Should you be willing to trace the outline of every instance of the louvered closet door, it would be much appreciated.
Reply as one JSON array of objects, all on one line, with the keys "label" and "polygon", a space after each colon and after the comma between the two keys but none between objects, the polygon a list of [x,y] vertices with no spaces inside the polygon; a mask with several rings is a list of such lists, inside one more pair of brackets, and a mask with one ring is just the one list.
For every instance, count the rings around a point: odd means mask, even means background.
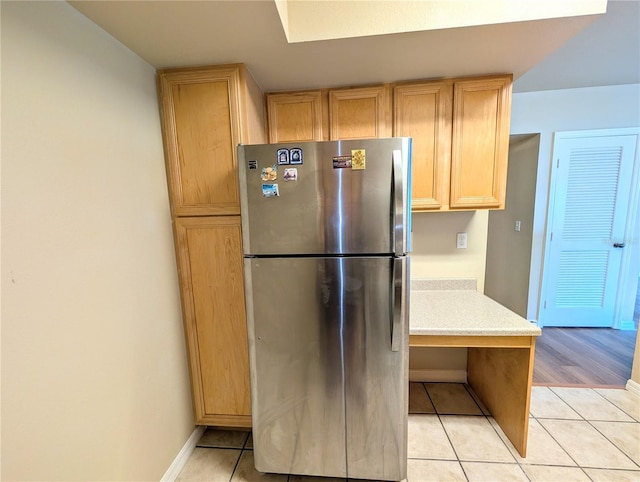
[{"label": "louvered closet door", "polygon": [[624,242],[632,174],[636,145],[636,136],[611,136],[607,137],[573,138],[558,138],[555,143],[553,164],[555,184],[550,214],[551,218],[551,233],[548,239],[549,254],[545,267],[545,278],[546,288],[540,312],[540,320],[544,326],[589,327],[612,327],[623,248],[613,246]]}]

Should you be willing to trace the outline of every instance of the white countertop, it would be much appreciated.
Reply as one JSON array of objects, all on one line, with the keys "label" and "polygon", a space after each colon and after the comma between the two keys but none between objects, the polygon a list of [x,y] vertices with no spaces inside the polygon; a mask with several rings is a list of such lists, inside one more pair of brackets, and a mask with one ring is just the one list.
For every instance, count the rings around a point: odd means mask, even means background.
[{"label": "white countertop", "polygon": [[475,290],[475,280],[472,284],[460,282],[469,280],[413,280],[410,296],[410,335],[478,336],[539,336],[541,332],[540,328],[493,300]]}]

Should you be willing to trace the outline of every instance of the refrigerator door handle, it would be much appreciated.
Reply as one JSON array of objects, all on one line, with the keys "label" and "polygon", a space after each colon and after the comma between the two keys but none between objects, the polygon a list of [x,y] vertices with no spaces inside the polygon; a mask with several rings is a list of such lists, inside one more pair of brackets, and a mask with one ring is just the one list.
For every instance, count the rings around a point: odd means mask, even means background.
[{"label": "refrigerator door handle", "polygon": [[391,344],[391,351],[397,352],[401,350],[404,330],[404,323],[406,315],[406,305],[405,300],[406,296],[405,285],[405,280],[406,258],[395,258],[393,261],[393,280],[391,301],[392,305]]},{"label": "refrigerator door handle", "polygon": [[406,179],[406,174],[403,168],[403,159],[401,150],[393,150],[393,184],[392,221],[394,224],[394,251],[396,256],[402,256],[406,251],[406,210],[407,210],[405,193],[407,184]]}]

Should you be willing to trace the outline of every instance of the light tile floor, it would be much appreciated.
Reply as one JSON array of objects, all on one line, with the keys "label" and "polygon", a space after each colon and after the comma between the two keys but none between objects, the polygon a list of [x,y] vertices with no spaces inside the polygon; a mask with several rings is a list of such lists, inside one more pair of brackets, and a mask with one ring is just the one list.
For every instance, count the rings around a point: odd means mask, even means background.
[{"label": "light tile floor", "polygon": [[[467,385],[438,383],[410,383],[408,446],[408,482],[449,481],[510,481],[552,482],[591,481],[640,482],[640,397],[628,391],[615,389],[533,387],[527,458],[522,459]],[[177,480],[181,481],[268,482],[330,482],[337,479],[258,473],[253,466],[253,447],[250,433],[207,429]]]}]

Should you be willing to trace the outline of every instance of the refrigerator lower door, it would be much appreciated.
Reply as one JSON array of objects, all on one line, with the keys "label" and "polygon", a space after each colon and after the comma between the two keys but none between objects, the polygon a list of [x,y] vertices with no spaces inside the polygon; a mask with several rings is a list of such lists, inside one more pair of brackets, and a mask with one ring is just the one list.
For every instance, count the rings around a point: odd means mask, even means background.
[{"label": "refrigerator lower door", "polygon": [[[408,292],[408,258],[403,257],[392,260],[391,281],[382,268],[368,263],[362,272],[364,282],[362,289],[352,293],[349,302],[353,308],[353,317],[344,325],[346,426],[348,477],[372,480],[401,480],[406,478],[408,403]],[[392,308],[391,321],[388,314],[390,303]],[[390,293],[390,283],[394,285],[394,290]]]},{"label": "refrigerator lower door", "polygon": [[[397,299],[394,283],[397,261],[390,257],[246,258],[245,263],[251,372],[254,450],[255,465],[258,471],[385,480],[400,480],[406,476],[408,349],[392,351],[393,304]],[[408,344],[406,322],[402,327],[403,347]]]}]

